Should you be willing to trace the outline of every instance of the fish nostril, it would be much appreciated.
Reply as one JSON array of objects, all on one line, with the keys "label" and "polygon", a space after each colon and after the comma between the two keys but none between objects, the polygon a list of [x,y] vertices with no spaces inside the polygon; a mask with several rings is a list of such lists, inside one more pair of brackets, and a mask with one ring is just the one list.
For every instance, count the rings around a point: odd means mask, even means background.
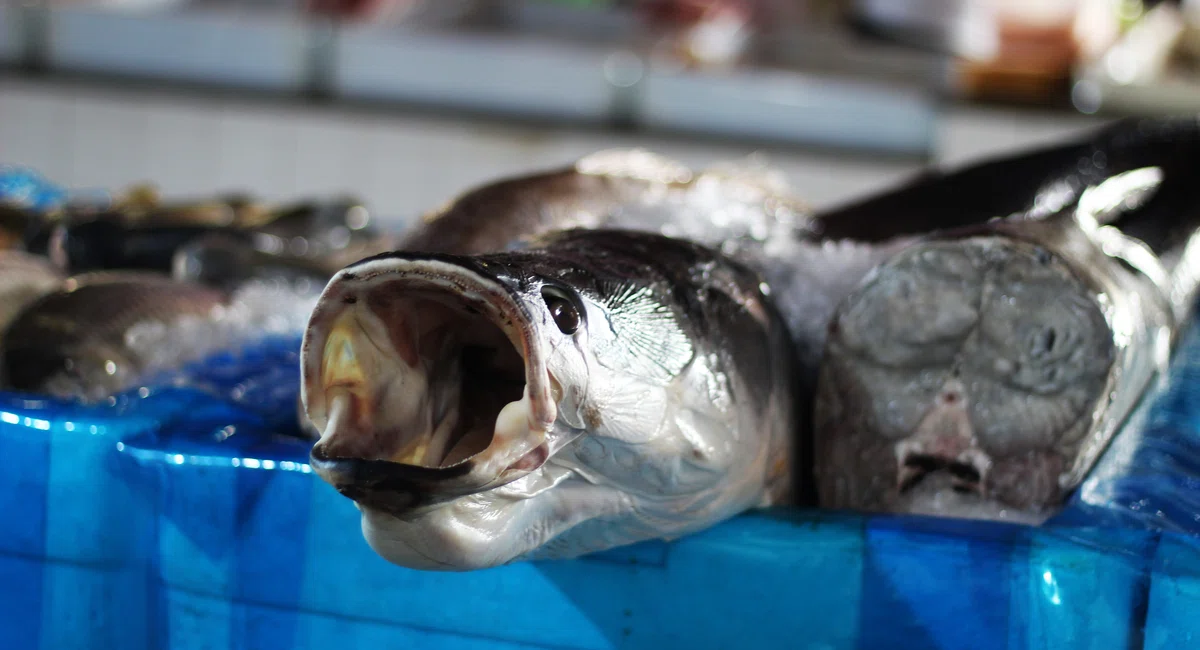
[{"label": "fish nostril", "polygon": [[946,391],[942,396],[942,401],[946,404],[954,404],[958,402],[961,398],[960,394],[955,391]]}]

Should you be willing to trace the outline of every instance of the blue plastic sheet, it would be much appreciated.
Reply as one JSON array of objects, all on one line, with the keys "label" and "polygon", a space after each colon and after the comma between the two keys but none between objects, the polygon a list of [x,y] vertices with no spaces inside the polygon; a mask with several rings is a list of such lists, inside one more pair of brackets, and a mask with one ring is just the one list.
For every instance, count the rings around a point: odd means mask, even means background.
[{"label": "blue plastic sheet", "polygon": [[1185,648],[1200,642],[1200,547],[1196,484],[1200,469],[1200,329],[1193,329],[1182,342],[1172,372],[1061,515],[1040,529],[996,523],[781,510],[751,513],[673,543],[647,543],[571,561],[525,563],[465,574],[426,573],[391,566],[372,552],[361,537],[357,509],[310,472],[307,443],[279,432],[292,417],[298,386],[297,338],[279,338],[188,366],[180,374],[92,407],[0,394],[0,453],[7,463],[0,477],[0,604],[0,646],[7,649],[274,648],[557,648],[772,647],[938,649]]},{"label": "blue plastic sheet", "polygon": [[56,185],[30,169],[8,165],[0,165],[0,204],[10,204],[21,208],[39,211],[48,211],[61,207],[67,199],[66,190]]}]

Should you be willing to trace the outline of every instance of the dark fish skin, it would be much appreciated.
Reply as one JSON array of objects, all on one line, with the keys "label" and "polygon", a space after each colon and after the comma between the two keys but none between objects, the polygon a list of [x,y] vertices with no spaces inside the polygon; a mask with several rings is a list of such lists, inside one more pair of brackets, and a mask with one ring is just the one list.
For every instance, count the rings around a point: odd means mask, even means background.
[{"label": "dark fish skin", "polygon": [[182,315],[206,316],[227,300],[224,293],[207,287],[176,282],[162,275],[131,273],[88,274],[69,279],[61,290],[45,295],[29,306],[11,323],[4,336],[0,353],[0,376],[6,388],[17,391],[74,397],[110,390],[126,381],[140,369],[142,350],[130,348],[125,339],[126,333],[133,325],[149,321],[168,322]]},{"label": "dark fish skin", "polygon": [[[428,214],[420,225],[401,238],[396,248],[414,252],[443,252],[469,255],[519,248],[540,234],[570,229],[626,229],[652,232],[685,238],[742,258],[759,250],[772,238],[803,228],[810,209],[765,171],[746,164],[741,167],[693,171],[674,161],[643,150],[603,150],[562,168],[504,179],[474,188]],[[719,224],[713,216],[719,214],[724,217]]]},{"label": "dark fish skin", "polygon": [[950,169],[929,169],[895,187],[815,213],[811,227],[820,239],[880,243],[904,236],[922,235],[935,231],[976,225],[993,218],[1026,214],[1044,202],[1072,202],[1084,184],[1102,174],[1102,170],[1091,170],[1094,147],[1089,140],[1050,145],[1015,155],[993,157]]},{"label": "dark fish skin", "polygon": [[[1179,202],[1167,192],[1186,191],[1186,167],[1194,160],[1195,118],[1127,118],[1069,140],[1015,154],[991,157],[948,170],[931,169],[897,186],[814,214],[808,226],[820,239],[880,243],[899,238],[978,225],[994,218],[1044,218],[1076,205],[1084,191],[1122,173],[1149,166],[1164,167],[1168,181],[1154,200],[1159,203]],[[1166,243],[1155,229],[1173,228],[1177,237],[1188,237],[1189,227],[1156,216],[1155,208],[1117,211],[1124,230],[1161,251]]]},{"label": "dark fish skin", "polygon": [[[1037,523],[1050,515],[1088,472],[1152,380],[1165,369],[1173,336],[1191,311],[1200,277],[1196,235],[1200,220],[1200,190],[1191,178],[1200,166],[1200,128],[1194,118],[1123,120],[1080,140],[1039,152],[1040,160],[1064,159],[1063,168],[1031,184],[1037,190],[995,203],[994,219],[972,225],[955,224],[955,211],[942,207],[946,225],[879,266],[837,309],[819,373],[815,428],[819,502],[826,507],[1007,519]],[[954,196],[956,175],[918,193],[901,187],[895,211],[882,196],[868,203],[881,217],[914,211],[912,197]],[[992,207],[969,206],[966,211],[985,218]],[[966,187],[972,187],[979,170],[968,169]],[[1020,201],[1024,211],[1004,212]]]},{"label": "dark fish skin", "polygon": [[[1131,198],[1129,205],[1119,204],[1113,209],[1096,217],[1100,223],[1115,226],[1127,235],[1145,243],[1155,254],[1171,266],[1181,262],[1177,257],[1192,239],[1200,223],[1200,200],[1193,176],[1200,165],[1200,118],[1126,119],[1101,132],[1094,143],[1091,157],[1093,164],[1086,177],[1093,186],[1124,173],[1147,167],[1157,167],[1162,178],[1145,197],[1139,193]],[[1190,298],[1185,296],[1181,300],[1190,303]]]},{"label": "dark fish skin", "polygon": [[635,202],[645,191],[647,182],[634,178],[580,174],[573,167],[540,174],[498,181],[468,192],[426,218],[426,224],[418,228],[401,242],[400,249],[416,252],[453,252],[466,255],[493,252],[530,236],[571,226],[592,227],[622,204]]},{"label": "dark fish skin", "polygon": [[372,214],[361,202],[349,197],[337,199],[301,202],[283,206],[273,211],[258,223],[245,223],[240,226],[254,232],[255,247],[262,252],[283,257],[307,260],[323,268],[330,274],[349,264],[372,255],[395,249],[397,236],[378,227]]},{"label": "dark fish skin", "polygon": [[173,260],[172,275],[176,280],[204,284],[231,293],[251,281],[278,283],[292,287],[311,287],[314,292],[319,291],[334,273],[323,265],[307,259],[263,253],[247,242],[219,234],[201,237],[177,250]]},{"label": "dark fish skin", "polygon": [[186,226],[152,226],[130,225],[123,222],[119,214],[102,214],[93,218],[76,222],[65,222],[58,225],[44,243],[46,249],[35,251],[46,255],[72,274],[100,271],[150,271],[167,273],[171,271],[175,253],[182,247],[196,240],[213,235],[219,235],[249,243],[253,241],[252,233],[224,227],[192,225]]},{"label": "dark fish skin", "polygon": [[[520,557],[566,557],[705,527],[748,508],[789,499],[790,444],[798,426],[792,406],[795,391],[790,338],[757,273],[723,254],[693,243],[643,231],[573,229],[536,236],[524,250],[470,255],[402,251],[369,258],[344,269],[329,284],[312,317],[302,353],[306,408],[323,436],[311,452],[314,471],[364,508],[364,530],[370,543],[384,558],[410,567],[461,570],[502,564]],[[332,344],[341,318],[370,311],[391,316],[378,322],[406,332],[404,322],[424,315],[390,306],[426,294],[445,304],[486,291],[481,287],[502,287],[491,303],[514,305],[492,321],[513,328],[524,350],[531,414],[559,414],[547,432],[507,438],[452,464],[436,466],[395,459],[396,436],[415,435],[382,421],[386,414],[361,410],[374,403],[372,369],[393,352],[348,355]],[[524,490],[518,479],[538,481],[567,470],[551,489],[523,498],[519,516],[512,515],[504,489]],[[465,370],[462,401],[498,392],[485,386],[470,389],[482,371]],[[537,446],[542,435],[549,449],[498,473],[496,469]],[[578,329],[565,329],[553,314],[569,302]],[[463,516],[462,509],[495,500],[495,510],[485,517]],[[646,421],[638,404],[655,404],[661,396],[666,410]],[[353,395],[350,410],[334,410],[336,395]],[[485,406],[465,410],[463,416],[494,418]],[[566,517],[560,499],[581,499]],[[350,366],[338,365],[343,358],[360,359]],[[699,399],[708,415],[694,414]],[[479,329],[463,327],[462,337]]]},{"label": "dark fish skin", "polygon": [[285,205],[273,210],[258,222],[247,222],[240,224],[241,227],[284,239],[305,238],[314,242],[314,248],[326,247],[332,249],[342,248],[350,240],[374,239],[380,232],[370,213],[361,201],[347,197],[338,199],[307,201]]},{"label": "dark fish skin", "polygon": [[119,207],[100,211],[79,209],[31,230],[25,239],[27,249],[50,258],[72,274],[106,270],[131,270],[170,273],[176,253],[182,248],[202,239],[218,237],[250,245],[261,252],[285,258],[305,259],[325,267],[330,274],[346,264],[391,247],[392,239],[372,225],[369,212],[356,200],[304,202],[271,210],[264,208],[256,210],[234,203],[214,202],[174,208]]}]

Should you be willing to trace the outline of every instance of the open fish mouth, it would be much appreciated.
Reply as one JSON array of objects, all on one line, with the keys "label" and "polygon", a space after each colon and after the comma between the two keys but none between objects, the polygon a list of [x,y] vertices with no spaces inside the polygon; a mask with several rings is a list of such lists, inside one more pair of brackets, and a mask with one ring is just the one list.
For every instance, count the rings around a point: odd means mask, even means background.
[{"label": "open fish mouth", "polygon": [[1116,354],[1113,332],[1099,291],[1078,277],[1063,257],[1039,246],[1002,236],[982,236],[955,240],[935,240],[911,247],[880,267],[842,303],[832,321],[817,394],[819,471],[826,472],[825,488],[839,507],[888,507],[938,492],[958,494],[957,500],[988,500],[1019,509],[1052,507],[1062,494],[1062,478],[1089,432],[1095,411],[1103,401]]},{"label": "open fish mouth", "polygon": [[447,256],[388,254],[354,264],[331,279],[310,319],[302,349],[302,397],[307,415],[321,436],[310,453],[315,472],[358,504],[402,516],[463,496],[499,487],[541,467],[552,451],[549,435],[558,411],[537,333],[538,326],[516,294],[474,260]]},{"label": "open fish mouth", "polygon": [[987,475],[992,463],[991,458],[980,449],[970,449],[954,455],[946,455],[927,448],[920,441],[904,441],[895,445],[898,466],[897,479],[897,488],[902,494],[912,490],[928,477],[938,472],[943,472],[949,477],[951,489],[958,493],[967,494],[973,493],[986,498],[987,494]]}]

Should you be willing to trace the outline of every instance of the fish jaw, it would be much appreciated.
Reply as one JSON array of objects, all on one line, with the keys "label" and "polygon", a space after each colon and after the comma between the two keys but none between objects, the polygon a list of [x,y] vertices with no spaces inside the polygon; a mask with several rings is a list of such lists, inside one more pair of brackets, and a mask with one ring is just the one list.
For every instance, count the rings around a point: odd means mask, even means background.
[{"label": "fish jaw", "polygon": [[1062,256],[1008,237],[972,237],[916,244],[875,270],[840,306],[833,320],[817,384],[817,468],[822,502],[832,507],[1036,522],[1062,502],[1064,476],[1105,396],[1116,354],[1112,331],[1099,291],[1078,278]]},{"label": "fish jaw", "polygon": [[537,325],[508,287],[469,259],[440,256],[386,254],[345,268],[328,283],[311,317],[302,346],[302,397],[305,413],[320,435],[310,454],[314,472],[360,506],[396,517],[407,517],[467,495],[483,492],[509,483],[541,467],[557,443],[552,431],[557,412]]}]

